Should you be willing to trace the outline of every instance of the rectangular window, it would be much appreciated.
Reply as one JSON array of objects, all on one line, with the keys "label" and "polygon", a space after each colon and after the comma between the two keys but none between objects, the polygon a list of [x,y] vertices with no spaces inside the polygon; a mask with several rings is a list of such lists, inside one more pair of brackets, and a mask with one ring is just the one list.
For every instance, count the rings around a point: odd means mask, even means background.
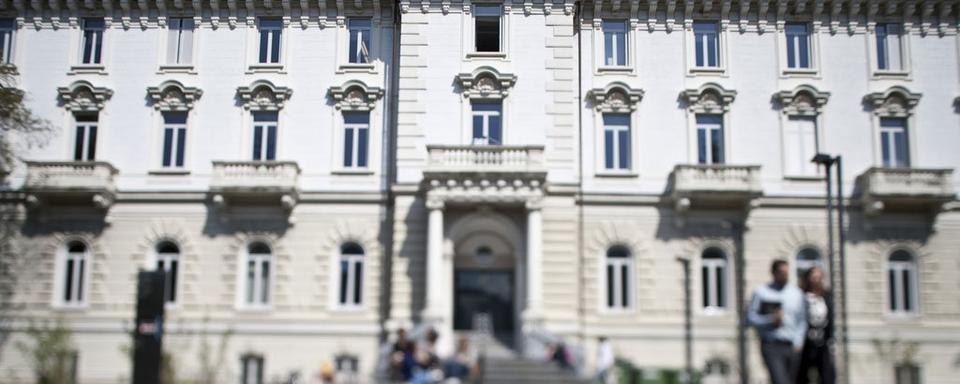
[{"label": "rectangular window", "polygon": [[818,152],[817,141],[817,130],[816,117],[812,116],[789,116],[785,122],[784,133],[785,138],[784,147],[785,174],[791,176],[817,176],[819,168],[816,164],[810,161]]},{"label": "rectangular window", "polygon": [[339,304],[342,306],[358,306],[362,304],[363,259],[363,255],[344,255],[341,260],[340,267],[340,275]]},{"label": "rectangular window", "polygon": [[626,114],[603,114],[604,134],[604,167],[609,170],[626,170],[630,169],[631,145],[630,116]]},{"label": "rectangular window", "polygon": [[895,24],[890,23],[886,24],[876,24],[876,38],[877,60],[878,70],[899,71],[904,70],[903,61],[904,63],[901,28],[900,24]]},{"label": "rectangular window", "polygon": [[626,22],[621,20],[612,21],[608,20],[604,20],[602,25],[604,38],[604,53],[605,51],[604,65],[609,66],[627,66],[627,29]]},{"label": "rectangular window", "polygon": [[66,257],[65,270],[64,303],[69,304],[82,304],[85,299],[84,284],[86,265],[86,253],[82,252],[68,252]]},{"label": "rectangular window", "polygon": [[897,168],[910,166],[910,161],[907,131],[907,123],[906,118],[880,118],[881,152],[883,167],[892,167]]},{"label": "rectangular window", "polygon": [[371,29],[372,21],[368,18],[359,18],[355,19],[350,19],[348,23],[349,29],[349,63],[369,63],[370,59],[369,50],[371,46]]},{"label": "rectangular window", "polygon": [[164,292],[164,301],[167,303],[176,303],[177,290],[178,264],[179,255],[174,253],[159,253],[157,256],[157,271],[165,271]]},{"label": "rectangular window", "polygon": [[246,303],[249,305],[265,305],[269,304],[270,277],[270,254],[250,254],[247,260],[246,283]]},{"label": "rectangular window", "polygon": [[241,371],[241,384],[263,384],[264,368],[264,359],[262,356],[254,355],[246,355],[241,358],[242,373]]},{"label": "rectangular window", "polygon": [[693,27],[695,42],[695,66],[703,68],[715,68],[720,67],[720,51],[719,26],[717,22],[711,21],[695,21]]},{"label": "rectangular window", "polygon": [[14,19],[10,18],[0,18],[0,64],[12,64],[13,62],[14,41],[15,25]]},{"label": "rectangular window", "polygon": [[188,65],[192,63],[194,20],[191,18],[172,18],[168,20],[167,63],[167,64],[176,65]]},{"label": "rectangular window", "polygon": [[171,167],[182,168],[184,164],[187,112],[163,112],[164,125],[163,142],[162,167],[166,168]]},{"label": "rectangular window", "polygon": [[278,123],[278,112],[253,112],[253,160],[258,161],[264,160],[269,161],[275,160]]},{"label": "rectangular window", "polygon": [[787,67],[791,69],[807,69],[811,68],[810,39],[809,31],[807,23],[786,23],[785,30],[787,57]]},{"label": "rectangular window", "polygon": [[281,44],[282,22],[278,19],[269,19],[263,18],[259,20],[259,57],[258,62],[261,64],[276,64],[280,63]]},{"label": "rectangular window", "polygon": [[369,112],[343,112],[344,124],[344,129],[343,166],[346,168],[364,168],[368,166],[368,156],[369,136],[370,126],[369,122],[370,116]]},{"label": "rectangular window", "polygon": [[632,307],[631,289],[632,291],[630,271],[632,264],[629,258],[614,258],[608,257],[606,261],[607,309],[628,309]]},{"label": "rectangular window", "polygon": [[698,148],[698,162],[701,164],[723,164],[725,160],[724,151],[723,115],[699,114],[696,116]]},{"label": "rectangular window", "polygon": [[89,18],[82,21],[83,28],[81,64],[94,65],[101,65],[103,39],[103,35],[105,30],[105,23],[103,18]]},{"label": "rectangular window", "polygon": [[74,161],[90,161],[95,160],[98,124],[98,115],[95,113],[91,114],[79,114],[75,115],[75,138]]},{"label": "rectangular window", "polygon": [[499,102],[474,102],[472,105],[472,136],[474,145],[498,145],[502,144],[502,104]]},{"label": "rectangular window", "polygon": [[475,27],[475,46],[476,52],[500,52],[501,46],[501,7],[498,5],[474,5]]}]

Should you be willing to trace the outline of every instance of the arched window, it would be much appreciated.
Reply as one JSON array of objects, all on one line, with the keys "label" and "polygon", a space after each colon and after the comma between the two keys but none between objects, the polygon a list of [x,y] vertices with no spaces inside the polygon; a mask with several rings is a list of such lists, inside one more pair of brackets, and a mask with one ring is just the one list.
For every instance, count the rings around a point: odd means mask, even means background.
[{"label": "arched window", "polygon": [[908,313],[916,311],[917,301],[917,290],[916,265],[914,257],[910,252],[901,249],[893,251],[890,255],[888,261],[889,299],[890,311],[900,313]]},{"label": "arched window", "polygon": [[82,305],[85,301],[85,285],[88,254],[88,248],[83,242],[77,241],[72,241],[67,244],[66,250],[64,270],[63,303],[67,305]]},{"label": "arched window", "polygon": [[623,246],[617,245],[611,247],[607,250],[605,264],[606,288],[606,305],[608,309],[621,310],[631,308],[633,300],[632,293],[632,280],[633,260],[629,250]]},{"label": "arched window", "polygon": [[269,304],[270,282],[270,271],[272,255],[272,251],[268,245],[261,242],[250,243],[247,249],[246,266],[246,290],[245,301],[247,305],[256,306],[264,306]]},{"label": "arched window", "polygon": [[731,369],[730,368],[730,364],[722,358],[715,357],[706,361],[705,367],[703,372],[702,383],[705,384],[714,384],[725,383],[728,381]]},{"label": "arched window", "polygon": [[168,241],[162,241],[156,247],[156,270],[165,272],[164,289],[164,301],[167,303],[175,303],[177,295],[177,284],[180,252],[179,248],[175,243]]},{"label": "arched window", "polygon": [[701,255],[702,285],[702,292],[703,308],[710,310],[727,309],[727,273],[728,264],[727,257],[724,251],[716,247],[711,247],[704,250]]},{"label": "arched window", "polygon": [[343,244],[340,248],[339,292],[338,301],[341,306],[349,307],[362,305],[363,282],[364,252],[363,248],[359,245],[351,242]]},{"label": "arched window", "polygon": [[796,255],[795,265],[798,281],[803,278],[804,274],[810,269],[814,267],[819,267],[824,270],[824,264],[819,251],[814,248],[806,247],[799,250]]}]

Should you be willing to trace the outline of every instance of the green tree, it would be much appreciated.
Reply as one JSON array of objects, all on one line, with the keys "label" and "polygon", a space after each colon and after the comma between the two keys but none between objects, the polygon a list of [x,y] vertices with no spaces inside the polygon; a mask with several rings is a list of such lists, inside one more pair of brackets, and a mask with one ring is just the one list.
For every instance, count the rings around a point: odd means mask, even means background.
[{"label": "green tree", "polygon": [[72,384],[73,374],[76,354],[73,347],[71,330],[64,325],[62,321],[58,320],[52,327],[31,325],[26,333],[31,342],[18,342],[17,347],[23,355],[28,359],[34,374],[37,384]]},{"label": "green tree", "polygon": [[22,150],[31,146],[44,145],[49,139],[50,135],[53,131],[53,127],[48,121],[37,116],[25,105],[26,92],[16,87],[16,68],[8,65],[0,65],[0,175],[10,172],[13,168],[13,162],[19,158]]}]

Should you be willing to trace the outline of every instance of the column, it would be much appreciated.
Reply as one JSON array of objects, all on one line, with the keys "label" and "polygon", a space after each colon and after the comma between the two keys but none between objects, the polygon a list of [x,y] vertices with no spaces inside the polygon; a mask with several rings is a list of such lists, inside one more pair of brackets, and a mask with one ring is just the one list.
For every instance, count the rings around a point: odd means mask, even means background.
[{"label": "column", "polygon": [[528,319],[539,319],[542,315],[542,305],[543,301],[542,284],[542,270],[543,264],[542,245],[542,214],[540,201],[528,201],[526,205],[527,213],[526,269],[527,275],[527,305],[523,316]]},{"label": "column", "polygon": [[424,317],[439,320],[442,315],[444,291],[448,288],[443,286],[445,280],[443,274],[443,215],[444,201],[437,199],[427,199],[428,219],[427,249],[426,270],[426,304]]}]

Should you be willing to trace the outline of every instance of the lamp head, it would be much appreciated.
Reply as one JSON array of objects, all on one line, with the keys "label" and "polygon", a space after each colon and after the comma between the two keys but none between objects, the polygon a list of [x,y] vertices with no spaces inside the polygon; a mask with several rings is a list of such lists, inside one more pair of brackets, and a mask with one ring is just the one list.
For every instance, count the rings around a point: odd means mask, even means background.
[{"label": "lamp head", "polygon": [[811,160],[811,162],[824,165],[827,166],[831,165],[834,161],[834,158],[827,154],[823,153],[817,153]]}]

